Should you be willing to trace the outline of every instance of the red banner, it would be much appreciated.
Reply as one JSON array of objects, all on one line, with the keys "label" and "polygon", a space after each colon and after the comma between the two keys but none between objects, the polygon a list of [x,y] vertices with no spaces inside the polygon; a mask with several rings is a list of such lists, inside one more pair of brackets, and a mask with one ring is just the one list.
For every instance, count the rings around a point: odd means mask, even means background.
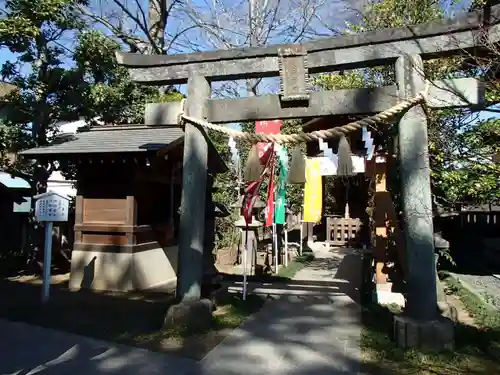
[{"label": "red banner", "polygon": [[243,203],[243,215],[247,225],[252,223],[252,212],[257,199],[258,199],[258,193],[263,180],[267,172],[267,168],[272,167],[273,159],[273,148],[271,143],[271,146],[265,153],[262,159],[265,161],[266,167],[259,180],[250,182],[245,191]]},{"label": "red banner", "polygon": [[[282,120],[266,120],[262,121],[256,121],[255,130],[256,133],[271,134],[279,134],[282,124]],[[269,147],[270,143],[263,142],[259,142],[257,145],[259,157],[261,160],[261,164],[265,165],[266,163],[262,159],[262,158]]]},{"label": "red banner", "polygon": [[252,213],[255,203],[258,198],[258,193],[262,180],[262,176],[261,179],[257,181],[250,182],[250,183],[246,189],[243,204],[243,214],[245,221],[247,225],[252,223]]}]

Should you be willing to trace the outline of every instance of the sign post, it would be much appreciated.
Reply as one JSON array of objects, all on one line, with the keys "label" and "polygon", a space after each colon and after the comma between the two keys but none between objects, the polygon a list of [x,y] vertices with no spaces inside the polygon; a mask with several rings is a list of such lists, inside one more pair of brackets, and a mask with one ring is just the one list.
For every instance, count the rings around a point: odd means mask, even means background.
[{"label": "sign post", "polygon": [[45,237],[44,252],[43,275],[42,303],[46,303],[49,299],[50,291],[51,264],[52,248],[52,237],[53,223],[67,221],[68,217],[69,204],[70,198],[51,191],[37,195],[33,197],[36,201],[35,210],[35,216],[38,221],[45,223]]},{"label": "sign post", "polygon": [[48,301],[50,292],[51,265],[52,249],[52,240],[53,226],[53,222],[45,222],[45,237],[44,252],[43,275],[43,279],[42,302],[45,303]]}]

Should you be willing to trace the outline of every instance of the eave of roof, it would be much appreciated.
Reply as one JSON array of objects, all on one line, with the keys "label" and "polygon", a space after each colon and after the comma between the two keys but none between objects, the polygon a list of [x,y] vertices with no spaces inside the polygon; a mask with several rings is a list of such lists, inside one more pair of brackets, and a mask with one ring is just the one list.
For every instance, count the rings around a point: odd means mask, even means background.
[{"label": "eave of roof", "polygon": [[0,195],[3,199],[7,199],[13,202],[20,204],[26,201],[22,195],[17,191],[11,189],[2,183],[0,183]]},{"label": "eave of roof", "polygon": [[0,170],[0,183],[6,186],[7,188],[12,189],[30,189],[31,187],[30,183],[25,179],[21,177],[17,176],[15,176],[11,173]]},{"label": "eave of roof", "polygon": [[[132,153],[155,152],[166,153],[173,148],[183,145],[184,132],[182,128],[173,126],[124,125],[126,126],[108,126],[96,127],[86,132],[62,135],[59,139],[47,146],[29,149],[18,153],[23,156],[35,158],[44,157],[56,157],[60,156],[117,153]],[[209,170],[215,173],[224,173],[229,169],[220,156],[210,139],[206,135],[209,151]]]},{"label": "eave of roof", "polygon": [[96,127],[89,131],[72,134],[66,134],[61,136],[48,146],[33,148],[20,152],[20,155],[33,157],[82,154],[121,153],[139,153],[151,151],[157,151],[165,147],[183,137],[184,133],[182,129],[178,127],[161,127],[159,126],[151,127],[140,125],[129,125],[125,126],[110,126]]}]

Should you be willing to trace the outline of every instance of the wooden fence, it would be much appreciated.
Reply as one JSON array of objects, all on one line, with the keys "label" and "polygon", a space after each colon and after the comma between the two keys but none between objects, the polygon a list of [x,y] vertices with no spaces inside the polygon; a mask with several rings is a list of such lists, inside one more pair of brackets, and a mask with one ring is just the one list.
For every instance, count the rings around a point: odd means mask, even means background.
[{"label": "wooden fence", "polygon": [[346,218],[342,216],[327,216],[326,221],[326,241],[328,245],[339,246],[345,246],[352,245],[358,242],[361,228],[361,220],[358,218]]},{"label": "wooden fence", "polygon": [[441,228],[444,234],[452,237],[469,236],[492,237],[500,237],[500,211],[459,211],[454,215],[442,218],[441,219]]}]

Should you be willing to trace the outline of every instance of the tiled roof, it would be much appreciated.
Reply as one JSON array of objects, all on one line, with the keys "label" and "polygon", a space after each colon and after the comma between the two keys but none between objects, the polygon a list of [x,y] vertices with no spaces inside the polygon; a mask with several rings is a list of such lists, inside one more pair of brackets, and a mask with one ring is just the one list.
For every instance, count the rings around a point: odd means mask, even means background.
[{"label": "tiled roof", "polygon": [[105,153],[128,152],[137,152],[156,151],[183,137],[184,133],[182,129],[177,127],[151,127],[139,125],[130,126],[106,126],[95,128],[90,131],[73,134],[62,135],[55,141],[51,145],[30,149],[20,152],[21,155],[30,156],[69,154]]}]

